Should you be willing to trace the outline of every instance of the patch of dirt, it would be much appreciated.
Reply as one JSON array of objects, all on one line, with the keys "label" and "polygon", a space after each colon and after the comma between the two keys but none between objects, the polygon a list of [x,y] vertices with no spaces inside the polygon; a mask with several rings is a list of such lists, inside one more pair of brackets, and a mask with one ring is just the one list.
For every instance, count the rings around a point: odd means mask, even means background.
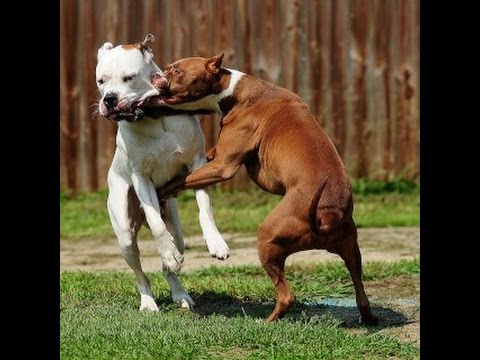
[{"label": "patch of dirt", "polygon": [[420,293],[420,277],[418,276],[414,277],[405,275],[393,277],[393,278],[365,281],[365,286],[368,290],[368,295],[377,298],[396,298],[400,297],[404,298],[416,296]]},{"label": "patch of dirt", "polygon": [[[60,240],[60,270],[81,271],[131,271],[121,255],[115,238],[107,239],[66,240]],[[402,227],[400,228],[362,228],[358,229],[360,247],[364,261],[380,260],[385,261],[396,261],[400,259],[419,258],[420,231],[418,227]],[[211,258],[201,236],[189,237],[185,239],[186,246],[185,259],[182,272],[214,265],[221,266],[233,266],[251,264],[260,265],[258,258],[256,244],[256,237],[237,234],[223,234],[231,250],[229,259],[222,261]],[[143,270],[147,272],[158,272],[161,268],[161,263],[154,240],[139,240]],[[340,260],[339,256],[322,250],[312,250],[292,254],[287,260],[287,265],[299,262],[315,262]]]}]

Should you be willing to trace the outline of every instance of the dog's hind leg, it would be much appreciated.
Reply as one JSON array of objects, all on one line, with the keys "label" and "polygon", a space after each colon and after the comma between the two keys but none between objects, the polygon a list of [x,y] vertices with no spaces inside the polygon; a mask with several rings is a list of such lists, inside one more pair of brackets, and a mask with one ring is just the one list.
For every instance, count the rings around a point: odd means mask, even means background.
[{"label": "dog's hind leg", "polygon": [[344,238],[339,240],[338,245],[335,252],[343,259],[352,279],[354,285],[356,297],[357,306],[361,314],[361,321],[368,325],[378,325],[378,318],[374,315],[372,313],[369,301],[365,292],[362,280],[362,261],[357,238],[357,230],[353,219],[344,225],[346,226]]},{"label": "dog's hind leg", "polygon": [[120,178],[115,176],[109,176],[109,194],[107,204],[108,210],[113,228],[118,240],[122,254],[127,264],[131,267],[135,274],[141,298],[140,310],[158,311],[158,307],[155,302],[152,293],[149,280],[142,270],[139,254],[139,250],[137,242],[137,234],[144,220],[138,199],[132,188]]},{"label": "dog's hind leg", "polygon": [[[173,236],[178,250],[183,256],[185,248],[183,236],[179,217],[178,213],[177,202],[176,198],[169,198],[162,204],[163,216],[168,232]],[[173,301],[179,304],[183,308],[192,309],[194,302],[183,287],[177,275],[164,267],[163,268],[164,275],[169,285],[171,292]]]},{"label": "dog's hind leg", "polygon": [[276,320],[285,314],[293,303],[295,299],[289,287],[285,274],[284,268],[286,259],[289,254],[278,245],[270,243],[262,238],[260,233],[259,235],[258,252],[261,263],[274,284],[276,293],[276,304],[274,309],[271,314],[267,317],[266,321],[268,322]]},{"label": "dog's hind leg", "polygon": [[274,209],[260,225],[258,233],[258,253],[260,261],[275,286],[276,294],[276,305],[273,311],[266,320],[268,322],[273,321],[284,316],[294,301],[294,296],[289,287],[284,270],[286,258],[291,254],[300,250],[299,245],[299,240],[310,231],[307,223],[298,219],[296,215],[298,212],[292,208],[294,202],[291,195],[287,195]]}]

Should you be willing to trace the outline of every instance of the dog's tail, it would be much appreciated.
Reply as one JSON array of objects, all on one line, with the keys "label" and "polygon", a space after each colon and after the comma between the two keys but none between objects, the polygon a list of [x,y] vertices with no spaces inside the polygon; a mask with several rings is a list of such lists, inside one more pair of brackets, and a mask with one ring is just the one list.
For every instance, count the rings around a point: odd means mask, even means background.
[{"label": "dog's tail", "polygon": [[[320,214],[318,214],[318,208],[319,202],[324,190],[328,180],[328,176],[326,176],[316,192],[312,200],[309,211],[309,222],[310,228],[313,233],[318,235],[329,231],[336,227],[341,222],[342,218],[342,212],[338,213],[338,209],[331,209],[327,208],[320,210]],[[320,223],[319,225],[318,219],[320,219]]]}]

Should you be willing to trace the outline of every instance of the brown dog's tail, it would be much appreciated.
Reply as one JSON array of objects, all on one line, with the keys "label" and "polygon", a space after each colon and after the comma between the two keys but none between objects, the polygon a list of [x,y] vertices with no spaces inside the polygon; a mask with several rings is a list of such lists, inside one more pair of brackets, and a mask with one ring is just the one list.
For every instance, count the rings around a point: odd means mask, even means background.
[{"label": "brown dog's tail", "polygon": [[[312,200],[309,211],[309,224],[312,232],[318,235],[329,231],[337,227],[341,221],[343,217],[343,211],[337,208],[329,208],[321,209],[319,215],[318,208],[319,202],[326,185],[327,185],[328,176],[327,175],[319,187]],[[320,224],[319,226],[318,219],[320,219]]]},{"label": "brown dog's tail", "polygon": [[317,213],[317,209],[320,198],[327,183],[328,177],[329,176],[325,177],[322,183],[317,190],[312,200],[309,211],[309,224],[312,232],[316,234],[320,234],[320,229],[318,225]]}]

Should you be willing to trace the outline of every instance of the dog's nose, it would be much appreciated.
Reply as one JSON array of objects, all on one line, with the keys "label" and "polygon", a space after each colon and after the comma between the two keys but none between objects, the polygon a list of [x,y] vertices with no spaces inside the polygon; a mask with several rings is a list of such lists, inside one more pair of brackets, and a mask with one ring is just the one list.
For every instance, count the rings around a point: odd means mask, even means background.
[{"label": "dog's nose", "polygon": [[159,73],[153,73],[151,76],[151,82],[154,87],[159,90],[162,90],[168,87],[168,80],[163,76]]},{"label": "dog's nose", "polygon": [[117,95],[116,95],[112,93],[108,93],[110,94],[106,94],[103,101],[107,106],[108,107],[113,108],[118,103],[118,99]]}]

